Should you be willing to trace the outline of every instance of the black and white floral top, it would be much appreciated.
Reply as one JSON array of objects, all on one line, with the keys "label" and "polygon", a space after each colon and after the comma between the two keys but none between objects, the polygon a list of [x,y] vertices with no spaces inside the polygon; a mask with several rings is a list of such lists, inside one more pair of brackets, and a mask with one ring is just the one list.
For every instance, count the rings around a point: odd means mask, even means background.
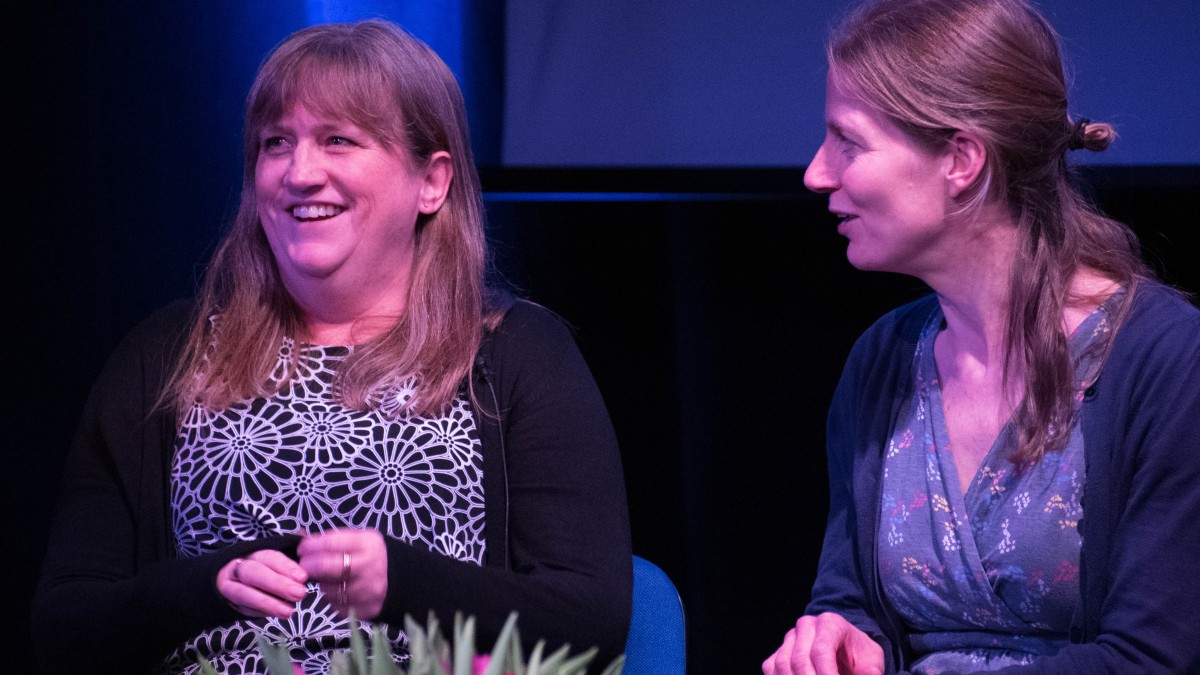
[{"label": "black and white floral top", "polygon": [[[373,528],[390,537],[457,559],[482,565],[485,552],[481,443],[470,407],[461,394],[442,417],[406,417],[399,413],[413,393],[412,380],[391,386],[364,412],[339,405],[334,394],[335,373],[352,348],[333,346],[299,346],[289,339],[282,346],[272,385],[283,381],[295,360],[296,374],[269,397],[248,399],[217,412],[196,404],[178,429],[171,473],[171,511],[175,538],[181,556],[198,556],[238,542],[271,535],[320,531],[340,527]],[[308,593],[288,620],[247,618],[194,636],[164,661],[163,673],[196,673],[202,656],[224,674],[266,672],[255,643],[260,636],[287,645],[307,675],[328,672],[332,653],[349,648],[349,622],[336,614],[316,584],[309,584]],[[397,654],[405,653],[406,639],[399,627],[385,627]]]}]

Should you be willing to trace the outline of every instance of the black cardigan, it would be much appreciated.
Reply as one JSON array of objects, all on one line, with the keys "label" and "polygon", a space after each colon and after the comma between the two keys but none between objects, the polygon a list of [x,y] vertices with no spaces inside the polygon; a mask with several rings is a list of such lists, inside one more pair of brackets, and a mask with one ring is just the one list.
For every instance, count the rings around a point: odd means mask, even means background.
[{"label": "black cardigan", "polygon": [[[388,539],[389,586],[379,620],[399,624],[406,612],[422,623],[431,609],[445,623],[459,610],[476,617],[479,649],[488,649],[511,610],[519,613],[518,627],[524,640],[546,639],[548,646],[601,647],[596,663],[604,665],[623,650],[629,620],[632,590],[630,537],[622,470],[615,437],[603,401],[568,329],[551,313],[528,302],[517,302],[479,351],[473,381],[484,464],[486,554],[483,568]],[[241,544],[197,558],[178,558],[171,533],[168,483],[175,429],[173,415],[150,411],[177,356],[190,314],[187,303],[176,303],[144,321],[117,348],[91,392],[67,464],[59,509],[53,526],[33,612],[33,635],[39,661],[45,672],[149,672],[176,646],[205,629],[233,622],[238,617],[215,590],[215,574],[228,560],[265,547],[294,552],[297,537],[275,537]]]}]

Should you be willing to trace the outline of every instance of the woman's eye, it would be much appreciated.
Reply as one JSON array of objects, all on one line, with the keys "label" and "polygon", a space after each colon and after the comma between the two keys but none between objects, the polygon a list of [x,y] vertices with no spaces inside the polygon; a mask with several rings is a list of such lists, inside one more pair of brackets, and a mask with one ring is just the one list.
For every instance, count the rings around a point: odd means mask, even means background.
[{"label": "woman's eye", "polygon": [[835,137],[839,149],[844,153],[851,153],[857,151],[860,146],[854,141],[841,134],[836,134]]},{"label": "woman's eye", "polygon": [[282,136],[271,136],[263,139],[261,145],[262,152],[270,154],[279,152],[286,146],[287,142]]},{"label": "woman's eye", "polygon": [[336,146],[349,146],[354,145],[354,142],[347,138],[342,136],[333,136],[328,139],[328,144]]}]

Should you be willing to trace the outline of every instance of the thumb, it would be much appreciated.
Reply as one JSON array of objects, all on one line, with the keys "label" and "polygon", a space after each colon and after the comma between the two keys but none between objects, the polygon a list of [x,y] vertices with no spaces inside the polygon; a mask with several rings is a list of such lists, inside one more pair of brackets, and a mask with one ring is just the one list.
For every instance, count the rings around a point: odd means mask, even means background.
[{"label": "thumb", "polygon": [[859,631],[852,631],[843,645],[839,666],[841,672],[853,675],[883,675],[884,669],[883,648],[867,635]]}]

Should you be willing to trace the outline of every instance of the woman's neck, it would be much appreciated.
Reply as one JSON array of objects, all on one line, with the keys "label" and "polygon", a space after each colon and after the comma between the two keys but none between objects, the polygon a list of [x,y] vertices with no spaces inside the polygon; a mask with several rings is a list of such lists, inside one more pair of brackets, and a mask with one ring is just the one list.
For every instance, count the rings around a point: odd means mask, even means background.
[{"label": "woman's neck", "polygon": [[365,288],[340,294],[328,286],[316,286],[293,296],[299,307],[305,330],[304,341],[315,345],[355,345],[367,342],[391,329],[399,320],[404,310],[407,287],[402,291],[368,293]]},{"label": "woman's neck", "polygon": [[958,255],[948,258],[944,267],[926,276],[923,280],[937,293],[945,318],[944,338],[955,354],[965,354],[987,367],[1003,364],[1012,266],[1017,252],[1017,228],[1008,216],[985,211],[976,213],[972,221],[958,224],[967,233]]}]

